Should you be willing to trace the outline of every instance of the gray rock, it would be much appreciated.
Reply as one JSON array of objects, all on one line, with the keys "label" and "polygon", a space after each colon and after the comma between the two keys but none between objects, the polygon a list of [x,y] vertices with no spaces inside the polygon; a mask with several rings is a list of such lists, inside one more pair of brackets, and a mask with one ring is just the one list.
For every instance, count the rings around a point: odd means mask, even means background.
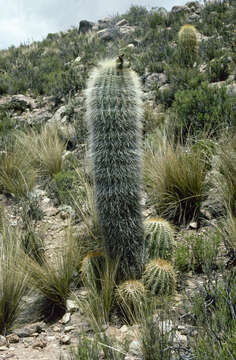
[{"label": "gray rock", "polygon": [[128,21],[125,19],[123,19],[121,20],[115,24],[116,26],[120,27],[126,25],[128,25]]},{"label": "gray rock", "polygon": [[5,346],[7,343],[6,337],[1,335],[0,336],[0,346]]},{"label": "gray rock", "polygon": [[173,6],[171,10],[171,12],[176,14],[177,13],[184,13],[182,14],[186,13],[190,13],[192,11],[188,8],[190,7],[184,6]]},{"label": "gray rock", "polygon": [[232,96],[236,96],[236,83],[234,82],[235,83],[226,86],[226,90],[228,94],[228,95]]},{"label": "gray rock", "polygon": [[115,33],[114,29],[110,28],[106,28],[102,30],[99,30],[97,33],[97,34],[102,40],[106,42],[109,41],[114,40],[115,34]]},{"label": "gray rock", "polygon": [[94,23],[86,20],[81,20],[79,24],[79,33],[86,33],[91,30],[92,30]]},{"label": "gray rock", "polygon": [[30,97],[20,94],[16,95],[14,95],[11,99],[9,103],[9,107],[16,111],[19,110],[23,112],[24,111],[28,109],[32,110],[33,109],[37,106],[36,105],[33,99]]},{"label": "gray rock", "polygon": [[63,324],[67,324],[70,320],[71,318],[71,314],[67,312],[68,313],[65,313],[60,322]]},{"label": "gray rock", "polygon": [[77,311],[79,310],[78,303],[75,301],[68,299],[66,302],[66,307],[67,311],[71,313],[72,312]]},{"label": "gray rock", "polygon": [[120,31],[121,35],[125,36],[123,35],[129,35],[135,31],[135,27],[126,25],[125,25],[121,27],[120,26]]},{"label": "gray rock", "polygon": [[184,5],[187,7],[192,10],[192,11],[196,13],[200,13],[200,12],[203,8],[202,3],[201,5],[199,1],[191,1],[189,2],[188,2]]},{"label": "gray rock", "polygon": [[162,73],[152,73],[146,77],[145,83],[145,87],[148,89],[153,89],[154,86],[160,87],[166,83],[167,79],[166,75]]},{"label": "gray rock", "polygon": [[187,19],[186,22],[189,23],[197,21],[200,19],[200,15],[199,15],[195,13],[191,14]]},{"label": "gray rock", "polygon": [[129,348],[129,354],[131,355],[135,355],[137,356],[141,354],[141,345],[140,341],[136,340],[134,340],[130,343]]},{"label": "gray rock", "polygon": [[66,335],[65,335],[61,337],[60,340],[60,344],[63,345],[69,345],[71,343],[71,339],[70,336]]}]

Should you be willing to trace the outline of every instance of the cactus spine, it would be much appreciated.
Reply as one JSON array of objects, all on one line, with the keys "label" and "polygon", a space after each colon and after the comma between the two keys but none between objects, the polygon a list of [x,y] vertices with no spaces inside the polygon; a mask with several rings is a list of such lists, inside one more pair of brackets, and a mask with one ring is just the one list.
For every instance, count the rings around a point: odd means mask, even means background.
[{"label": "cactus spine", "polygon": [[154,295],[160,295],[160,296],[172,294],[175,290],[176,278],[175,272],[173,267],[168,261],[161,259],[153,259],[147,264],[143,275],[143,279],[146,289],[150,291]]},{"label": "cactus spine", "polygon": [[144,222],[145,236],[146,258],[148,259],[163,258],[161,259],[171,260],[173,255],[174,243],[174,231],[172,227],[169,222],[161,218],[150,218]]},{"label": "cactus spine", "polygon": [[197,30],[196,29],[193,25],[187,24],[181,27],[179,32],[178,34],[178,38],[179,52],[180,60],[184,65],[189,66],[193,66],[193,65],[197,58],[198,50]]},{"label": "cactus spine", "polygon": [[141,149],[142,129],[142,112],[141,91],[139,79],[135,72],[124,66],[123,58],[121,55],[117,61],[107,60],[100,64],[92,73],[88,82],[86,106],[87,110],[86,115],[90,137],[89,144],[95,187],[95,201],[98,219],[103,237],[105,250],[111,258],[120,260],[120,269],[122,276],[140,276],[142,271],[144,246],[144,234],[141,209],[142,171],[142,153]]}]

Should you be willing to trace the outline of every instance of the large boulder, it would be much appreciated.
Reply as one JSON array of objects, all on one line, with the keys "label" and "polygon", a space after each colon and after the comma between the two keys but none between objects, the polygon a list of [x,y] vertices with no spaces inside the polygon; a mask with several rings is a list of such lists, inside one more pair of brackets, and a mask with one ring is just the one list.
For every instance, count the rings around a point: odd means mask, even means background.
[{"label": "large boulder", "polygon": [[79,33],[87,33],[88,31],[92,30],[94,23],[86,20],[81,20],[79,26]]}]

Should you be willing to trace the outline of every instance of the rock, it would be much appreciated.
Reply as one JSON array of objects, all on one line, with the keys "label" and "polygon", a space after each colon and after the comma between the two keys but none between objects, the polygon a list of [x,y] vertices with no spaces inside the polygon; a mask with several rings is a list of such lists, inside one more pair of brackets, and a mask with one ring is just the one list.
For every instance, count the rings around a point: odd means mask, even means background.
[{"label": "rock", "polygon": [[36,106],[36,105],[33,99],[27,96],[20,94],[16,95],[14,95],[11,99],[8,105],[10,109],[12,109],[15,111],[19,111],[23,112],[27,110],[27,109],[31,110],[35,108]]},{"label": "rock", "polygon": [[141,344],[139,340],[134,340],[130,343],[129,348],[129,354],[134,355],[140,355],[141,353]]},{"label": "rock", "polygon": [[68,333],[74,330],[75,329],[74,326],[67,326],[64,328],[64,332],[67,333]]},{"label": "rock", "polygon": [[1,335],[0,336],[0,347],[3,346],[5,346],[7,343],[6,337]]},{"label": "rock", "polygon": [[17,329],[14,330],[14,334],[18,336],[19,338],[32,337],[35,333],[39,334],[44,331],[44,324],[41,322],[40,322],[27,326]]},{"label": "rock", "polygon": [[200,15],[199,15],[195,13],[191,14],[187,19],[186,22],[189,23],[198,21],[200,19]]},{"label": "rock", "polygon": [[61,331],[61,327],[56,325],[56,326],[53,327],[53,331],[56,332],[60,332]]},{"label": "rock", "polygon": [[67,205],[61,205],[58,209],[59,213],[60,211],[60,216],[63,220],[67,219],[71,217],[71,218],[75,218],[76,214],[75,215],[75,211],[71,206]]},{"label": "rock", "polygon": [[186,13],[190,13],[192,11],[188,8],[190,7],[188,7],[184,5],[185,6],[173,6],[171,10],[171,12],[176,14],[177,13],[184,13],[182,14]]},{"label": "rock", "polygon": [[71,313],[75,311],[78,311],[79,309],[78,304],[77,302],[73,300],[67,299],[66,303],[66,307],[67,311]]},{"label": "rock", "polygon": [[92,30],[94,23],[90,21],[85,20],[81,20],[79,24],[79,33],[86,33],[91,30]]},{"label": "rock", "polygon": [[154,86],[158,87],[158,88],[165,84],[167,80],[167,76],[165,74],[161,73],[153,73],[149,75],[147,75],[145,82],[145,88],[149,89],[153,89]]},{"label": "rock", "polygon": [[66,122],[66,115],[65,117],[66,111],[66,106],[64,105],[62,106],[55,112],[53,116],[50,120],[49,123],[53,122],[58,123],[62,123]]},{"label": "rock", "polygon": [[71,339],[70,336],[66,335],[65,335],[61,337],[60,340],[60,344],[63,345],[69,345],[71,343]]},{"label": "rock", "polygon": [[126,25],[123,26],[119,28],[121,29],[119,29],[121,34],[122,35],[124,36],[129,35],[135,31],[135,27]]},{"label": "rock", "polygon": [[0,346],[0,351],[6,351],[10,349],[6,346]]},{"label": "rock", "polygon": [[13,333],[13,334],[8,335],[6,338],[9,343],[12,344],[18,343],[20,340],[19,336]]},{"label": "rock", "polygon": [[32,346],[33,349],[42,349],[46,347],[47,345],[47,341],[43,338],[37,338],[34,342]]},{"label": "rock", "polygon": [[68,312],[64,314],[64,315],[60,321],[62,324],[66,324],[70,321],[71,317],[71,314]]},{"label": "rock", "polygon": [[120,21],[115,24],[115,26],[122,27],[120,26],[128,25],[128,21],[125,19],[121,19]]},{"label": "rock", "polygon": [[107,41],[109,41],[114,40],[115,34],[114,30],[112,29],[106,28],[102,30],[99,30],[97,33],[98,37],[102,39],[102,40],[106,42]]},{"label": "rock", "polygon": [[189,2],[188,2],[184,5],[187,7],[192,11],[198,14],[200,13],[203,8],[202,3],[201,5],[199,1],[191,1]]},{"label": "rock", "polygon": [[109,338],[115,339],[116,340],[120,340],[121,338],[121,333],[120,329],[117,328],[112,326],[109,326],[105,332],[106,336]]},{"label": "rock", "polygon": [[226,86],[226,90],[228,95],[232,96],[236,96],[236,83],[234,82],[235,83]]}]

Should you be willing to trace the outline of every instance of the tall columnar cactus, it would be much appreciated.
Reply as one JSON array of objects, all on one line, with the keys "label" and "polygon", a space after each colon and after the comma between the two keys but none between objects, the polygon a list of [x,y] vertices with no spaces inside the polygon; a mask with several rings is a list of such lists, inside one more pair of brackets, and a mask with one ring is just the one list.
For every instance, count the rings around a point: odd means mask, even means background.
[{"label": "tall columnar cactus", "polygon": [[172,265],[168,261],[161,259],[152,259],[146,266],[143,276],[143,281],[146,288],[148,290],[154,295],[158,295],[160,296],[173,294],[175,289],[176,281],[176,277],[174,269]]},{"label": "tall columnar cactus", "polygon": [[145,239],[146,257],[147,259],[162,258],[162,259],[171,260],[173,256],[174,244],[174,230],[172,226],[171,226],[169,222],[161,218],[149,218],[144,223],[145,235]]},{"label": "tall columnar cactus", "polygon": [[86,116],[90,137],[89,144],[95,187],[95,200],[98,219],[104,239],[105,250],[112,259],[120,259],[120,271],[126,278],[132,276],[140,276],[142,271],[144,247],[144,233],[142,221],[141,206],[142,174],[142,152],[141,148],[142,132],[142,107],[140,81],[135,72],[125,66],[122,55],[117,61],[107,60],[100,64],[92,73],[88,82],[86,105],[87,109]]},{"label": "tall columnar cactus", "polygon": [[178,35],[178,43],[180,60],[184,65],[188,66],[192,66],[196,60],[197,59],[198,49],[197,31],[195,27],[193,25],[187,24],[181,27],[179,32]]}]

